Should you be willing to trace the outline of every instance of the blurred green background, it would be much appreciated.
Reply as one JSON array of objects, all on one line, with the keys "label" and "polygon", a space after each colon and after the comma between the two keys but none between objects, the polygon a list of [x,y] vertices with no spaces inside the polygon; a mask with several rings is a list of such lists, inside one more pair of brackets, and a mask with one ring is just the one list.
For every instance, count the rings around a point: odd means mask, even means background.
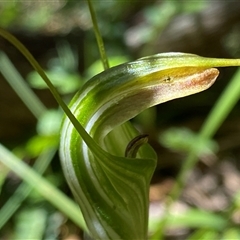
[{"label": "blurred green background", "polygon": [[[187,52],[209,57],[240,58],[239,40],[240,36],[240,2],[219,0],[213,1],[160,1],[155,0],[145,1],[130,0],[126,1],[110,0],[106,1],[93,1],[97,16],[99,27],[102,34],[111,66],[160,52]],[[39,1],[0,1],[0,26],[15,35],[29,50],[44,68],[65,101],[69,102],[76,91],[90,78],[103,70],[86,1]],[[175,207],[178,214],[182,217],[171,223],[165,234],[165,239],[240,239],[240,233],[238,229],[240,222],[240,214],[238,208],[229,214],[229,208],[239,189],[240,181],[239,147],[240,141],[239,106],[237,105],[213,139],[199,147],[199,162],[191,174],[190,179]],[[59,127],[61,122],[62,113],[43,82],[25,59],[11,44],[1,38],[0,43],[0,125],[0,142],[31,166],[44,149],[51,147],[56,148],[58,144]],[[141,132],[150,134],[149,140],[159,155],[159,163],[153,179],[150,194],[150,205],[151,229],[157,229],[153,220],[161,218],[165,199],[175,181],[176,174],[195,141],[196,135],[208,113],[236,71],[235,68],[220,69],[221,74],[213,87],[203,93],[166,103],[146,111],[133,120]],[[10,218],[0,229],[0,239],[82,239],[82,230],[33,190]],[[34,114],[29,110],[10,85],[11,79],[14,86],[13,66],[38,97],[44,105]],[[0,209],[2,209],[21,183],[21,179],[0,164]],[[44,177],[71,198],[71,194],[64,179],[57,153],[45,171]]]}]

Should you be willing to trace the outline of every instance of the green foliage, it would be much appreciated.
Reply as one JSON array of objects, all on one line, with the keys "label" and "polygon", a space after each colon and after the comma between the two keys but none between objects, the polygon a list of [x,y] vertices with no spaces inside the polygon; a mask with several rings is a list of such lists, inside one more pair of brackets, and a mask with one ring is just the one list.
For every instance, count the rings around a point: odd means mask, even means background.
[{"label": "green foliage", "polygon": [[[29,108],[39,120],[36,126],[36,134],[27,141],[16,147],[12,153],[0,145],[0,158],[4,165],[0,165],[0,190],[6,181],[9,168],[16,172],[27,184],[22,184],[0,210],[0,228],[2,228],[13,215],[14,231],[8,236],[13,239],[25,238],[48,239],[58,237],[60,227],[66,219],[59,212],[64,213],[66,217],[70,219],[87,232],[87,228],[77,206],[62,192],[57,189],[58,186],[62,188],[62,175],[55,173],[49,165],[58,146],[59,129],[62,113],[58,110],[48,110],[27,91],[31,89],[23,83],[17,75],[11,75],[15,70],[11,67],[5,57],[1,55],[0,63],[1,71],[7,79],[13,80],[12,85],[23,87],[21,98],[24,102],[30,103]],[[188,156],[178,177],[173,191],[170,195],[173,201],[177,199],[182,192],[187,180],[187,175],[197,162],[197,157],[218,152],[218,146],[212,138],[234,107],[239,98],[240,75],[238,71],[224,91],[203,125],[199,133],[195,133],[185,128],[171,128],[163,132],[156,141],[160,141],[162,145],[176,152],[187,154]],[[231,209],[224,215],[192,208],[181,214],[175,214],[170,211],[166,210],[166,216],[161,219],[150,219],[149,231],[153,239],[160,239],[164,233],[163,229],[168,229],[180,227],[191,229],[193,233],[187,239],[240,239],[240,232],[231,219],[233,213],[237,212],[239,208],[239,192],[233,198]],[[76,55],[66,42],[57,46],[58,58],[50,60],[46,73],[60,93],[64,95],[73,93],[88,79],[102,71],[102,65],[100,59],[91,65],[96,54],[93,40],[87,43],[86,57],[88,61],[87,67],[81,76],[78,72]],[[134,7],[134,1],[100,1],[95,7],[101,32],[107,41],[107,50],[111,53],[109,58],[110,66],[114,66],[132,59],[121,46],[122,34],[126,28],[125,23],[119,21],[124,14],[131,12]],[[140,39],[140,44],[151,44],[155,39],[156,33],[165,28],[173,16],[181,12],[192,13],[206,7],[207,1],[192,2],[188,1],[181,2],[165,1],[160,5],[145,6],[142,13],[146,18],[146,25],[142,25],[135,33]],[[25,28],[35,31],[48,23],[53,12],[63,8],[61,6],[49,8],[50,5],[42,6],[38,10],[37,3],[30,14],[23,15],[27,3],[17,2],[5,2],[0,4],[1,14],[0,25],[4,27],[19,26],[21,22]],[[151,109],[138,118],[138,123],[142,122],[146,128],[155,131],[155,110]],[[34,72],[29,75],[28,80],[31,86],[39,89],[47,87],[38,74]],[[83,2],[67,1],[65,11],[69,11],[79,5],[84,6],[80,11],[83,15],[87,8]],[[13,152],[22,157],[38,158],[32,168],[28,167],[22,160],[14,156]],[[119,134],[113,135],[108,139],[109,143],[114,142],[111,147],[112,152],[119,148]],[[49,206],[39,207],[37,202],[45,199],[58,210],[49,210]],[[39,199],[29,208],[25,200],[29,201],[35,199]],[[39,176],[47,170],[45,176]],[[116,56],[124,52],[124,56]],[[37,193],[32,191],[32,188],[36,189]],[[16,210],[22,205],[20,211]],[[121,149],[119,155],[123,154]]]},{"label": "green foliage", "polygon": [[1,19],[0,23],[2,27],[6,27],[10,25],[11,25],[12,21],[13,23],[15,19],[19,12],[19,9],[16,3],[12,1],[8,1],[10,2],[2,2],[1,5]]},{"label": "green foliage", "polygon": [[42,239],[44,235],[46,226],[46,222],[47,218],[45,209],[41,209],[33,208],[34,209],[28,208],[26,208],[21,210],[18,215],[16,221],[16,227],[14,232],[15,232],[13,239]]},{"label": "green foliage", "polygon": [[[48,63],[49,69],[45,71],[47,75],[57,89],[60,94],[68,94],[74,92],[81,87],[82,84],[81,77],[78,72],[77,68],[78,64],[78,60],[74,50],[70,47],[68,42],[58,42],[57,47],[58,57],[50,59]],[[47,84],[45,83],[36,71],[29,73],[27,80],[33,88],[42,89],[48,88]]]},{"label": "green foliage", "polygon": [[[191,208],[191,209],[184,211],[181,213],[174,213],[174,211],[168,215],[167,221],[167,225],[169,229],[174,228],[184,227],[193,228],[205,229],[206,228],[211,229],[215,231],[220,231],[227,226],[228,222],[228,219],[214,213],[212,213],[198,209]],[[150,233],[157,229],[159,225],[161,220],[152,218],[151,220],[150,218],[149,229]],[[199,238],[194,238],[197,239]]]},{"label": "green foliage", "polygon": [[0,3],[1,14],[0,27],[9,27],[11,28],[20,26],[31,31],[35,31],[43,26],[48,23],[52,16],[52,14],[62,7],[60,3],[48,2],[44,3],[40,1],[4,1]]},{"label": "green foliage", "polygon": [[183,128],[170,128],[161,134],[159,138],[161,144],[166,147],[174,151],[176,151],[181,152],[186,154],[187,153],[194,150],[197,157],[201,159],[205,155],[210,155],[214,154],[218,151],[218,147],[217,143],[210,139],[203,139],[205,138],[199,139],[198,135],[194,133],[189,129]]}]

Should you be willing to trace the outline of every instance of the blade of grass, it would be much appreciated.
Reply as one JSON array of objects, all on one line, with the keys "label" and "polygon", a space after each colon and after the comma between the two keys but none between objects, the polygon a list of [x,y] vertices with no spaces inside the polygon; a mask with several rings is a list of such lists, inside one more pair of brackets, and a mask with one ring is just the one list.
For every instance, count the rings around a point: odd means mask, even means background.
[{"label": "blade of grass", "polygon": [[[229,222],[230,221],[223,216],[215,213],[202,210],[201,209],[189,208],[189,209],[181,213],[177,212],[172,212],[169,216],[168,214],[167,226],[171,228],[183,227],[198,228],[206,228],[213,229],[216,231],[220,231],[228,225]],[[158,219],[151,219],[151,221],[149,225],[149,227],[150,233],[154,227],[156,228],[159,224],[160,220]]]},{"label": "blade of grass", "polygon": [[[16,240],[25,239],[28,240],[39,240],[46,239],[45,234],[46,228],[49,223],[48,222],[48,214],[46,210],[41,206],[33,208],[34,207],[26,207],[20,210],[17,215],[14,219],[14,229],[12,232],[11,240]],[[53,239],[55,238],[50,238]]]},{"label": "blade of grass", "polygon": [[[21,204],[26,198],[29,194],[31,192],[32,188],[31,186],[25,183],[22,183],[17,189],[15,192],[13,196],[12,195],[5,204],[0,210],[0,229],[2,228],[15,212],[20,206]],[[34,170],[40,174],[42,174],[46,169],[49,165],[52,159],[56,152],[56,149],[46,149],[37,159],[33,167]]]},{"label": "blade of grass", "polygon": [[9,59],[6,54],[0,51],[0,71],[5,78],[9,84],[14,90],[20,98],[33,114],[37,119],[46,111],[46,107],[43,104],[27,84],[19,73]]},{"label": "blade of grass", "polygon": [[0,161],[14,172],[20,177],[28,184],[37,191],[54,206],[67,216],[76,224],[84,230],[88,232],[85,222],[78,206],[64,194],[34,171],[2,145],[0,143]]}]

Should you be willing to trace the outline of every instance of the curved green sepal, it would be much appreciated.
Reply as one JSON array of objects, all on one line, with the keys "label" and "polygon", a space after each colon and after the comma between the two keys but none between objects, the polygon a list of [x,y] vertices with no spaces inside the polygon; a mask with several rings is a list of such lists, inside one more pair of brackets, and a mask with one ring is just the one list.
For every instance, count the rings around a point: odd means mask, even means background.
[{"label": "curved green sepal", "polygon": [[144,58],[109,69],[97,75],[87,82],[71,101],[70,108],[73,113],[89,135],[87,136],[76,130],[66,117],[63,123],[61,139],[60,154],[65,175],[76,199],[82,211],[89,229],[95,239],[147,239],[148,207],[148,197],[149,185],[156,163],[156,157],[154,152],[148,144],[144,144],[138,151],[136,158],[124,158],[124,152],[129,142],[139,134],[130,123],[126,122],[147,108],[177,98],[193,94],[205,90],[213,84],[219,73],[213,66],[219,66],[240,65],[240,60],[213,59],[201,57],[192,54],[176,53],[164,53]]}]

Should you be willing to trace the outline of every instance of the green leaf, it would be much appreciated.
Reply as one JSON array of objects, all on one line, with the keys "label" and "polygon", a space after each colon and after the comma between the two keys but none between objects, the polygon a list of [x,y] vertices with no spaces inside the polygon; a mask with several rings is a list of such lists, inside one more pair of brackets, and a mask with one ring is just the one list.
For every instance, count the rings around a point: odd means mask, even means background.
[{"label": "green leaf", "polygon": [[46,225],[47,215],[46,211],[44,209],[40,208],[25,208],[17,215],[16,222],[16,227],[14,236],[13,240],[24,239],[33,239],[38,240],[43,239],[44,234]]},{"label": "green leaf", "polygon": [[27,143],[26,146],[26,150],[28,154],[28,156],[35,157],[36,157],[47,148],[55,147],[58,145],[59,141],[59,135],[45,136],[36,135],[30,139]]},{"label": "green leaf", "polygon": [[[67,72],[62,69],[60,69],[56,68],[56,69],[46,71],[46,73],[53,83],[56,88],[58,89],[59,93],[64,94],[72,93],[73,92],[77,90],[81,85],[81,80],[79,75],[78,74],[70,73]],[[33,88],[41,89],[45,89],[47,88],[47,84],[46,83],[42,81],[42,79],[37,72],[31,72],[30,74],[29,72],[27,79],[30,84]]]},{"label": "green leaf", "polygon": [[46,136],[58,135],[60,130],[62,115],[62,114],[59,110],[55,110],[53,109],[47,111],[40,117],[38,122],[37,125],[37,131],[39,135]]},{"label": "green leaf", "polygon": [[205,228],[207,229],[201,229],[196,231],[188,238],[186,239],[189,240],[208,240],[219,239],[219,235],[218,232],[215,231],[211,229]]},{"label": "green leaf", "polygon": [[199,157],[206,155],[211,155],[218,151],[218,146],[216,142],[212,140],[203,138],[199,140],[199,136],[190,130],[186,128],[170,128],[162,133],[159,138],[161,144],[166,147],[174,151],[177,151],[187,153],[191,151],[191,150],[195,150],[196,151],[196,155]]},{"label": "green leaf", "polygon": [[[227,226],[228,222],[228,220],[221,216],[214,213],[208,212],[198,209],[190,209],[181,213],[174,214],[172,213],[168,214],[167,218],[166,227],[169,228],[179,227],[198,228],[207,228],[216,230],[220,230]],[[157,229],[161,220],[152,218],[150,219],[149,228],[150,232],[155,232]]]},{"label": "green leaf", "polygon": [[240,238],[240,229],[235,227],[235,228],[233,227],[231,228],[230,228],[224,231],[223,236],[222,235],[221,240],[239,240]]}]

